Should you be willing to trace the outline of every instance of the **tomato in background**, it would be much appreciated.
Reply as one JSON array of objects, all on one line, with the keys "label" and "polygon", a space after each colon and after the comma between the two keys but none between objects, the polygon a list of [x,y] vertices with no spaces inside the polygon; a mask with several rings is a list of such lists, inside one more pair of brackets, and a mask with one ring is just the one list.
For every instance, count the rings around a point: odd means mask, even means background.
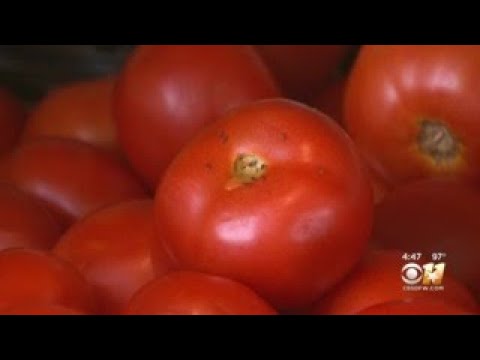
[{"label": "tomato in background", "polygon": [[78,310],[73,309],[59,305],[47,304],[31,304],[25,303],[23,304],[15,305],[6,309],[1,311],[2,315],[64,315],[68,316],[73,315],[88,315],[85,312]]},{"label": "tomato in background", "polygon": [[348,276],[345,280],[338,285],[324,297],[320,299],[312,309],[311,314],[346,315],[351,315],[373,306],[394,301],[424,299],[431,301],[441,300],[471,311],[477,311],[477,302],[467,288],[449,275],[448,265],[443,283],[445,290],[436,292],[424,291],[404,291],[404,284],[401,277],[403,266],[409,262],[402,259],[403,252],[392,250],[390,251],[376,251],[369,253],[366,257]]},{"label": "tomato in background", "polygon": [[59,305],[88,312],[95,312],[96,306],[91,287],[74,267],[64,261],[44,252],[34,250],[18,249],[11,249],[0,252],[0,313],[5,309],[25,303],[29,303]]},{"label": "tomato in background", "polygon": [[0,163],[0,181],[10,182],[42,201],[52,212],[63,226],[67,227],[80,218],[102,207],[112,204],[131,199],[146,197],[145,191],[132,173],[114,156],[85,143],[71,140],[50,138],[25,143],[18,147]]},{"label": "tomato in background", "polygon": [[346,77],[342,78],[338,78],[327,86],[313,102],[313,106],[329,116],[343,126],[344,120],[343,112],[345,89],[346,89],[347,79]]},{"label": "tomato in background", "polygon": [[341,128],[326,116],[306,106],[287,100],[264,100],[236,109],[204,131],[184,148],[169,168],[157,191],[155,209],[157,229],[165,236],[165,245],[182,269],[211,273],[240,281],[253,289],[278,309],[283,310],[309,305],[348,273],[362,255],[370,235],[373,211],[372,194],[364,168],[355,151],[354,146]]},{"label": "tomato in background", "polygon": [[450,303],[439,301],[433,301],[430,299],[416,299],[412,301],[402,301],[380,304],[361,311],[356,315],[473,315],[476,313],[467,311],[465,309]]},{"label": "tomato in background", "polygon": [[7,152],[12,149],[17,142],[23,128],[25,117],[25,110],[22,103],[9,91],[3,88],[0,88],[0,157]]},{"label": "tomato in background", "polygon": [[134,293],[157,276],[164,275],[169,269],[169,260],[166,254],[157,252],[157,274],[154,273],[151,257],[151,245],[155,236],[161,241],[161,235],[154,232],[153,208],[153,200],[137,200],[123,203],[103,209],[74,224],[60,240],[53,251],[58,257],[68,261],[75,266],[94,287],[100,306],[100,312],[106,314],[119,314],[124,308]]},{"label": "tomato in background", "polygon": [[115,80],[114,76],[100,79],[82,81],[69,84],[51,91],[32,111],[28,118],[23,134],[23,140],[28,141],[42,137],[56,137],[79,140],[115,153],[120,153],[113,117],[113,93]]},{"label": "tomato in background", "polygon": [[118,81],[114,103],[115,118],[118,128],[121,145],[133,167],[144,179],[154,189],[167,166],[185,143],[206,124],[213,121],[230,109],[257,99],[278,97],[279,93],[270,74],[251,46],[229,45],[156,45],[154,46],[139,46],[127,62]]},{"label": "tomato in background", "polygon": [[373,168],[390,183],[399,184],[417,179],[449,175],[472,178],[480,178],[480,121],[480,103],[477,98],[480,93],[480,46],[461,46],[439,45],[395,46],[363,46],[353,68],[347,88],[344,111],[346,126],[348,131]]},{"label": "tomato in background", "polygon": [[304,101],[310,100],[323,90],[325,86],[336,73],[340,71],[342,63],[347,59],[349,54],[353,51],[354,47],[349,45],[258,45],[255,47],[279,82],[285,95],[290,98],[295,100]]},{"label": "tomato in background", "polygon": [[386,196],[384,200],[376,209],[372,239],[378,248],[400,248],[408,252],[420,252],[426,257],[431,257],[432,253],[445,253],[446,272],[455,276],[470,288],[480,300],[480,269],[479,264],[480,244],[480,223],[479,219],[480,209],[480,189],[474,184],[452,179],[427,179],[408,184],[398,188]]},{"label": "tomato in background", "polygon": [[22,247],[36,249],[43,249],[47,250],[52,248],[61,235],[61,228],[52,215],[36,200],[22,191],[8,184],[0,183],[0,251],[5,249]]},{"label": "tomato in background", "polygon": [[275,315],[276,311],[249,288],[235,281],[215,276],[191,272],[174,272],[151,282],[144,287],[133,297],[125,311],[126,315]]}]

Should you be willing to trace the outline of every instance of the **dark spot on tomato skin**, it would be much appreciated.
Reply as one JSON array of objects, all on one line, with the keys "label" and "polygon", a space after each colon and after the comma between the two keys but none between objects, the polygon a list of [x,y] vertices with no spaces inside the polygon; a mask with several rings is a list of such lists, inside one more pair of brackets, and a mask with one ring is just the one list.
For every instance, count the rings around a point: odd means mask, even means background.
[{"label": "dark spot on tomato skin", "polygon": [[282,135],[282,139],[285,143],[288,139],[288,137],[286,133],[284,132],[282,132],[281,137]]},{"label": "dark spot on tomato skin", "polygon": [[210,171],[213,170],[213,165],[210,163],[206,163],[205,166],[206,169]]},{"label": "dark spot on tomato skin", "polygon": [[229,135],[223,130],[221,130],[218,134],[218,136],[222,144],[226,144],[229,140]]}]

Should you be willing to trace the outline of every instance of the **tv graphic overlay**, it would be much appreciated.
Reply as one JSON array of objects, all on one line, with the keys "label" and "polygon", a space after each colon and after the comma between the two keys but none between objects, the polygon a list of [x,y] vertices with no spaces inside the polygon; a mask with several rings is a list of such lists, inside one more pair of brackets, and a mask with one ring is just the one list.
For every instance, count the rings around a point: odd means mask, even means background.
[{"label": "tv graphic overlay", "polygon": [[404,284],[403,289],[405,291],[444,291],[443,281],[446,265],[445,259],[447,255],[442,252],[436,252],[431,254],[431,258],[425,260],[429,262],[421,262],[423,253],[407,253],[403,254],[402,258],[406,263],[401,270],[401,277]]}]

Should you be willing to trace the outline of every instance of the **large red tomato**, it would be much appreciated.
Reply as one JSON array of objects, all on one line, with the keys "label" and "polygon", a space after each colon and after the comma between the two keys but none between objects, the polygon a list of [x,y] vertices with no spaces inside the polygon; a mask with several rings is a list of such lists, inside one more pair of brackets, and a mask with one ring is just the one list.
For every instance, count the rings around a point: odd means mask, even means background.
[{"label": "large red tomato", "polygon": [[419,178],[450,174],[480,178],[480,124],[477,120],[480,116],[480,103],[477,98],[480,93],[480,46],[420,46],[364,46],[352,71],[346,93],[345,114],[346,125],[349,132],[368,160],[389,182],[400,183]]},{"label": "large red tomato", "polygon": [[402,269],[408,262],[402,259],[403,253],[399,251],[378,251],[370,254],[354,269],[344,281],[339,284],[313,307],[312,314],[351,315],[373,306],[393,301],[425,299],[429,301],[445,301],[470,311],[477,311],[477,304],[475,299],[465,287],[454,279],[447,273],[443,281],[444,291],[406,291],[404,282],[402,280]]},{"label": "large red tomato", "polygon": [[[153,214],[153,200],[137,200],[116,205],[99,211],[74,224],[61,239],[54,249],[56,255],[72,263],[95,288],[101,307],[101,312],[113,314],[120,313],[137,290],[155,277],[151,259],[151,244],[155,236]],[[166,254],[157,252],[157,263],[163,266],[157,266],[158,275],[163,275],[169,268]]]},{"label": "large red tomato", "polygon": [[310,100],[321,91],[332,77],[340,70],[340,66],[354,48],[352,46],[342,45],[257,45],[256,48],[269,67],[278,80],[285,95],[293,99],[304,101]]},{"label": "large red tomato", "polygon": [[10,150],[16,143],[21,133],[23,127],[25,115],[23,105],[8,91],[0,87],[0,156]]},{"label": "large red tomato", "polygon": [[40,137],[57,137],[75,139],[115,152],[120,152],[113,119],[112,103],[113,99],[114,78],[105,78],[74,83],[57,89],[48,94],[34,109],[28,119],[23,135],[24,140],[31,140]]},{"label": "large red tomato", "polygon": [[0,183],[0,251],[9,248],[16,248],[21,247],[41,249],[50,249],[54,245],[61,235],[61,228],[52,215],[43,206],[30,196],[8,184]]},{"label": "large red tomato", "polygon": [[68,226],[80,218],[99,208],[122,201],[146,196],[145,191],[135,177],[113,156],[90,145],[72,140],[60,139],[43,139],[23,144],[5,158],[0,165],[0,180],[10,182],[27,192],[42,200],[64,225]]},{"label": "large red tomato", "polygon": [[432,260],[432,253],[442,253],[447,256],[442,260],[446,262],[446,272],[453,274],[473,290],[479,300],[480,298],[480,268],[479,264],[480,244],[480,223],[479,219],[480,209],[480,189],[476,186],[456,180],[440,179],[432,179],[411,183],[399,188],[387,195],[382,203],[377,207],[373,233],[373,239],[377,246],[385,248],[397,248],[410,252],[421,252],[428,260]]},{"label": "large red tomato", "polygon": [[158,189],[156,197],[156,221],[160,232],[165,235],[165,244],[180,265],[186,269],[221,275],[245,283],[281,310],[310,304],[348,273],[361,256],[370,235],[373,208],[371,190],[363,167],[348,137],[335,122],[315,110],[289,100],[264,100],[237,109],[204,131],[183,150],[171,165]]},{"label": "large red tomato", "polygon": [[194,134],[206,124],[214,120],[230,109],[257,99],[275,97],[279,95],[271,76],[254,50],[250,46],[158,45],[156,46],[139,46],[127,63],[120,77],[116,93],[114,110],[121,143],[132,165],[154,190],[162,173],[179,150]]},{"label": "large red tomato", "polygon": [[174,272],[151,282],[139,291],[131,300],[125,312],[129,315],[275,315],[276,311],[249,288],[237,282],[220,277],[190,272]]},{"label": "large red tomato", "polygon": [[49,254],[32,250],[12,249],[0,252],[0,314],[4,309],[24,303],[29,303],[59,305],[88,312],[95,312],[96,306],[90,286],[73,266]]},{"label": "large red tomato", "polygon": [[449,303],[427,299],[416,299],[412,301],[401,301],[386,303],[374,306],[361,311],[356,315],[473,315],[476,313],[467,311],[465,309],[450,303]]}]

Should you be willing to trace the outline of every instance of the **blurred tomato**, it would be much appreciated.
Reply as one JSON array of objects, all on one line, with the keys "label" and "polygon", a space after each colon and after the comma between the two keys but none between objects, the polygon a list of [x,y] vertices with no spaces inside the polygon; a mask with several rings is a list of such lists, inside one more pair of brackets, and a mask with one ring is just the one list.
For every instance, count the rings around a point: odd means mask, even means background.
[{"label": "blurred tomato", "polygon": [[480,116],[480,103],[477,98],[480,91],[480,46],[450,46],[445,45],[425,46],[364,46],[353,69],[346,92],[345,109],[345,118],[347,129],[369,162],[389,183],[398,184],[421,178],[443,175],[480,178],[480,124],[477,120]]},{"label": "blurred tomato", "polygon": [[0,251],[9,248],[15,248],[22,247],[38,249],[50,249],[54,245],[61,235],[61,228],[52,215],[39,203],[35,199],[23,192],[8,184],[0,183]]},{"label": "blurred tomato", "polygon": [[113,156],[84,143],[63,139],[43,139],[23,144],[5,158],[0,165],[0,181],[10,182],[39,199],[53,212],[64,226],[68,226],[77,220],[99,208],[126,200],[145,197],[145,192],[135,177]]},{"label": "blurred tomato", "polygon": [[25,114],[23,106],[18,99],[6,89],[0,88],[0,157],[14,147],[20,135],[24,124]]},{"label": "blurred tomato", "polygon": [[341,63],[347,58],[353,47],[346,45],[257,45],[256,48],[269,67],[278,80],[286,96],[293,99],[303,101],[309,100],[320,92],[335,73],[340,70]]},{"label": "blurred tomato", "polygon": [[113,152],[120,152],[113,120],[112,102],[113,100],[114,78],[109,77],[100,79],[83,81],[64,86],[49,93],[33,110],[28,119],[22,138],[27,141],[41,137],[56,137],[80,140]]},{"label": "blurred tomato", "polygon": [[224,278],[197,273],[187,272],[175,272],[155,280],[140,290],[132,299],[126,310],[126,314],[133,315],[276,315],[275,310],[251,290],[242,284]]},{"label": "blurred tomato", "polygon": [[[151,245],[155,236],[153,216],[153,200],[137,200],[116,205],[99,211],[74,224],[62,238],[54,250],[55,254],[73,264],[95,288],[97,297],[100,303],[102,313],[116,314],[120,313],[137,290],[155,277],[151,259]],[[162,275],[166,273],[169,267],[166,254],[157,252],[157,265],[161,262],[161,266],[157,266],[158,275]]]},{"label": "blurred tomato", "polygon": [[464,310],[465,309],[450,303],[428,299],[416,299],[412,301],[400,301],[381,304],[365,309],[358,313],[358,315],[472,315],[475,313]]},{"label": "blurred tomato", "polygon": [[377,251],[369,254],[349,275],[344,281],[339,284],[313,307],[313,314],[337,314],[347,315],[354,314],[372,306],[393,301],[424,299],[428,301],[441,300],[474,312],[477,308],[476,300],[465,287],[447,274],[443,281],[444,291],[431,292],[427,291],[405,291],[402,279],[402,267],[409,262],[402,259],[403,253],[399,251]]},{"label": "blurred tomato", "polygon": [[362,255],[370,235],[373,211],[372,195],[364,168],[350,140],[338,125],[322,114],[298,103],[286,100],[263,100],[236,109],[212,125],[187,145],[168,169],[156,195],[155,215],[158,229],[164,235],[167,248],[182,268],[224,276],[244,283],[281,310],[309,305],[348,273]]},{"label": "blurred tomato", "polygon": [[94,312],[96,307],[91,287],[73,266],[47,253],[32,250],[12,249],[0,252],[0,313],[5,309],[24,303],[29,303],[59,305],[88,312]]},{"label": "blurred tomato", "polygon": [[6,309],[1,311],[2,315],[87,315],[87,313],[59,305],[47,304],[33,304],[25,303],[23,304],[15,305]]},{"label": "blurred tomato", "polygon": [[343,126],[344,121],[343,118],[343,112],[344,98],[347,81],[346,77],[342,78],[338,78],[327,86],[313,102],[313,106],[329,116]]},{"label": "blurred tomato", "polygon": [[457,180],[447,179],[432,179],[411,183],[399,188],[387,195],[382,203],[377,208],[372,238],[378,247],[401,249],[408,252],[420,252],[431,260],[432,253],[446,253],[446,272],[453,274],[473,290],[479,300],[480,298],[480,270],[478,258],[480,251],[480,223],[479,219],[480,209],[480,190],[477,186]]},{"label": "blurred tomato", "polygon": [[250,46],[196,45],[157,45],[155,46],[139,46],[128,61],[120,77],[117,87],[114,110],[121,143],[127,157],[134,168],[150,185],[154,189],[165,169],[184,144],[206,124],[216,119],[230,109],[257,99],[275,97],[279,95],[271,76],[254,50]]}]

